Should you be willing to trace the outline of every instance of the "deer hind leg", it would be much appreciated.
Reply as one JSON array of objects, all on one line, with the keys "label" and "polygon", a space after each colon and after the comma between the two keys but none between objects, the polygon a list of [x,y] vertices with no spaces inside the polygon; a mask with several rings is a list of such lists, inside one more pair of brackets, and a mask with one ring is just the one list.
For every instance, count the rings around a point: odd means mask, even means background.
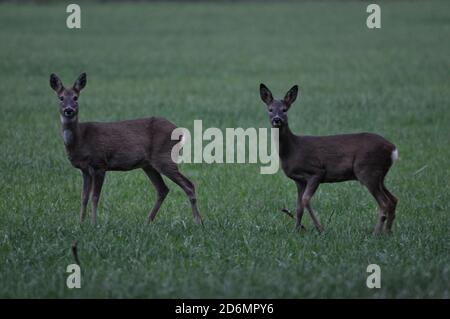
[{"label": "deer hind leg", "polygon": [[179,172],[177,166],[174,164],[167,166],[161,167],[160,172],[166,176],[174,182],[180,187],[184,190],[190,201],[194,219],[197,224],[204,225],[198,208],[197,203],[195,188],[194,184],[187,178]]},{"label": "deer hind leg", "polygon": [[387,216],[386,223],[384,226],[384,231],[386,232],[390,232],[392,227],[393,222],[395,218],[395,212],[398,200],[397,199],[386,187],[383,182],[381,185],[385,197],[389,199],[389,206],[387,212]]},{"label": "deer hind leg", "polygon": [[359,178],[359,181],[368,188],[369,191],[375,199],[378,205],[379,209],[379,214],[377,223],[374,230],[374,234],[380,234],[383,228],[390,205],[390,200],[385,194],[382,187],[383,183],[384,175],[379,176],[373,175],[368,175]]},{"label": "deer hind leg", "polygon": [[82,223],[83,222],[85,218],[86,210],[90,195],[92,187],[92,178],[88,171],[82,171],[83,181],[83,186],[81,198],[80,219],[80,223]]},{"label": "deer hind leg", "polygon": [[149,213],[147,219],[146,224],[154,220],[161,206],[169,191],[169,189],[166,185],[160,173],[158,173],[152,166],[148,166],[143,168],[144,171],[156,189],[157,195],[156,201],[153,207]]},{"label": "deer hind leg", "polygon": [[315,212],[312,208],[310,204],[308,203],[306,206],[307,209],[312,219],[316,229],[320,234],[323,230],[325,228],[321,225],[320,220],[316,213]]}]

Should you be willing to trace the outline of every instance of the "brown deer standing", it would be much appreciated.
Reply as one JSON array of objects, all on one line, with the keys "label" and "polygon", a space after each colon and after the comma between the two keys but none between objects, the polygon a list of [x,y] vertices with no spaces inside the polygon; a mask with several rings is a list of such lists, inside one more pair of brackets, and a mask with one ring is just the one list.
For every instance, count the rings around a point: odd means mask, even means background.
[{"label": "brown deer standing", "polygon": [[398,159],[398,153],[395,146],[384,138],[378,135],[369,133],[349,134],[326,136],[299,136],[292,133],[288,125],[287,111],[296,99],[298,92],[298,85],[294,86],[288,91],[283,100],[274,100],[271,92],[264,84],[260,84],[260,95],[263,102],[267,105],[270,121],[272,126],[279,129],[279,154],[283,171],[290,178],[295,181],[298,192],[296,219],[296,229],[303,227],[301,221],[305,207],[310,215],[316,228],[320,232],[323,228],[309,202],[321,183],[331,183],[352,180],[357,180],[366,186],[375,199],[379,207],[379,217],[374,231],[377,235],[383,230],[390,231],[394,220],[397,201],[396,197],[390,193],[384,184],[385,177],[393,162]]},{"label": "brown deer standing", "polygon": [[96,224],[97,214],[97,207],[106,171],[125,171],[142,168],[155,187],[157,192],[156,201],[148,216],[147,223],[153,221],[169,190],[164,181],[162,175],[166,176],[182,188],[189,198],[194,218],[197,223],[203,223],[197,205],[194,184],[179,172],[176,164],[171,157],[171,151],[174,145],[180,141],[171,140],[171,135],[176,126],[164,118],[155,117],[109,123],[88,122],[78,123],[78,101],[81,90],[85,87],[87,81],[86,74],[82,73],[71,88],[66,89],[59,78],[53,73],[50,77],[50,86],[56,93],[59,100],[59,108],[63,138],[68,157],[72,165],[81,170],[83,178],[83,187],[81,200],[80,221],[84,220],[87,205],[92,192],[92,222]]}]

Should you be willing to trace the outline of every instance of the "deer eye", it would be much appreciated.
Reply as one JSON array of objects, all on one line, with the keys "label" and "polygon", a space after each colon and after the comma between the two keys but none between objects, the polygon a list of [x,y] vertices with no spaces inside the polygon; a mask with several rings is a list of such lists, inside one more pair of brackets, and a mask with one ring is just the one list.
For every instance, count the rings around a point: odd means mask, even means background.
[{"label": "deer eye", "polygon": [[60,101],[63,101],[65,99],[63,98],[65,97],[61,96],[59,97]]},{"label": "deer eye", "polygon": [[75,95],[73,98],[74,101],[77,101],[78,99],[77,95],[76,97]]},{"label": "deer eye", "polygon": [[285,113],[287,112],[287,109],[284,109],[282,110],[284,114]]},{"label": "deer eye", "polygon": [[270,107],[269,112],[272,113],[273,111],[272,107],[271,109]]}]

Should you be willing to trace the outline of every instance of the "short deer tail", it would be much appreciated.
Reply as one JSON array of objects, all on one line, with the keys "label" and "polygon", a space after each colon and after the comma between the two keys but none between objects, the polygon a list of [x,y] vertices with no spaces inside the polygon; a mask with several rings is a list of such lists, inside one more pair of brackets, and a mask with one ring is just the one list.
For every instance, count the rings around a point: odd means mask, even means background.
[{"label": "short deer tail", "polygon": [[392,151],[391,156],[392,163],[393,163],[398,160],[399,160],[399,156],[397,148],[396,148]]}]

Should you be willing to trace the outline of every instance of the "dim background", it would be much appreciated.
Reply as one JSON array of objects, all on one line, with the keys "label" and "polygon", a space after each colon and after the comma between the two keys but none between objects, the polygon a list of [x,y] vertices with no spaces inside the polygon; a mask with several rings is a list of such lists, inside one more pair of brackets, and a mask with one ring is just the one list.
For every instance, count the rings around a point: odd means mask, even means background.
[{"label": "dim background", "polygon": [[[66,28],[66,1],[0,2],[0,297],[71,298],[85,297],[254,298],[401,298],[449,298],[450,268],[449,264],[450,94],[450,1],[380,1],[382,29],[370,30],[366,27],[368,1],[260,1],[81,2],[81,30]],[[369,192],[355,182],[322,185],[312,202],[326,230],[322,235],[317,234],[307,214],[304,219],[308,231],[295,233],[293,221],[279,211],[283,207],[295,210],[297,187],[280,172],[274,175],[259,175],[260,164],[182,164],[181,171],[197,185],[199,206],[205,222],[205,230],[194,224],[186,195],[169,180],[171,190],[154,223],[145,228],[144,221],[157,195],[142,170],[108,173],[100,201],[98,226],[78,223],[82,176],[67,160],[60,132],[57,100],[49,85],[49,74],[55,72],[69,87],[81,72],[87,72],[89,82],[80,97],[80,121],[112,121],[162,115],[182,127],[192,128],[194,119],[203,119],[203,127],[269,127],[268,116],[259,96],[259,82],[264,82],[279,99],[294,83],[300,85],[300,96],[289,112],[290,128],[298,134],[323,135],[364,131],[379,133],[396,144],[401,158],[390,171],[386,183],[399,200],[393,235],[376,237],[371,234],[377,218],[377,207]],[[67,289],[65,267],[74,262],[69,247],[77,239],[82,271],[82,289]],[[382,272],[382,289],[366,288],[366,266],[378,263]]]}]

